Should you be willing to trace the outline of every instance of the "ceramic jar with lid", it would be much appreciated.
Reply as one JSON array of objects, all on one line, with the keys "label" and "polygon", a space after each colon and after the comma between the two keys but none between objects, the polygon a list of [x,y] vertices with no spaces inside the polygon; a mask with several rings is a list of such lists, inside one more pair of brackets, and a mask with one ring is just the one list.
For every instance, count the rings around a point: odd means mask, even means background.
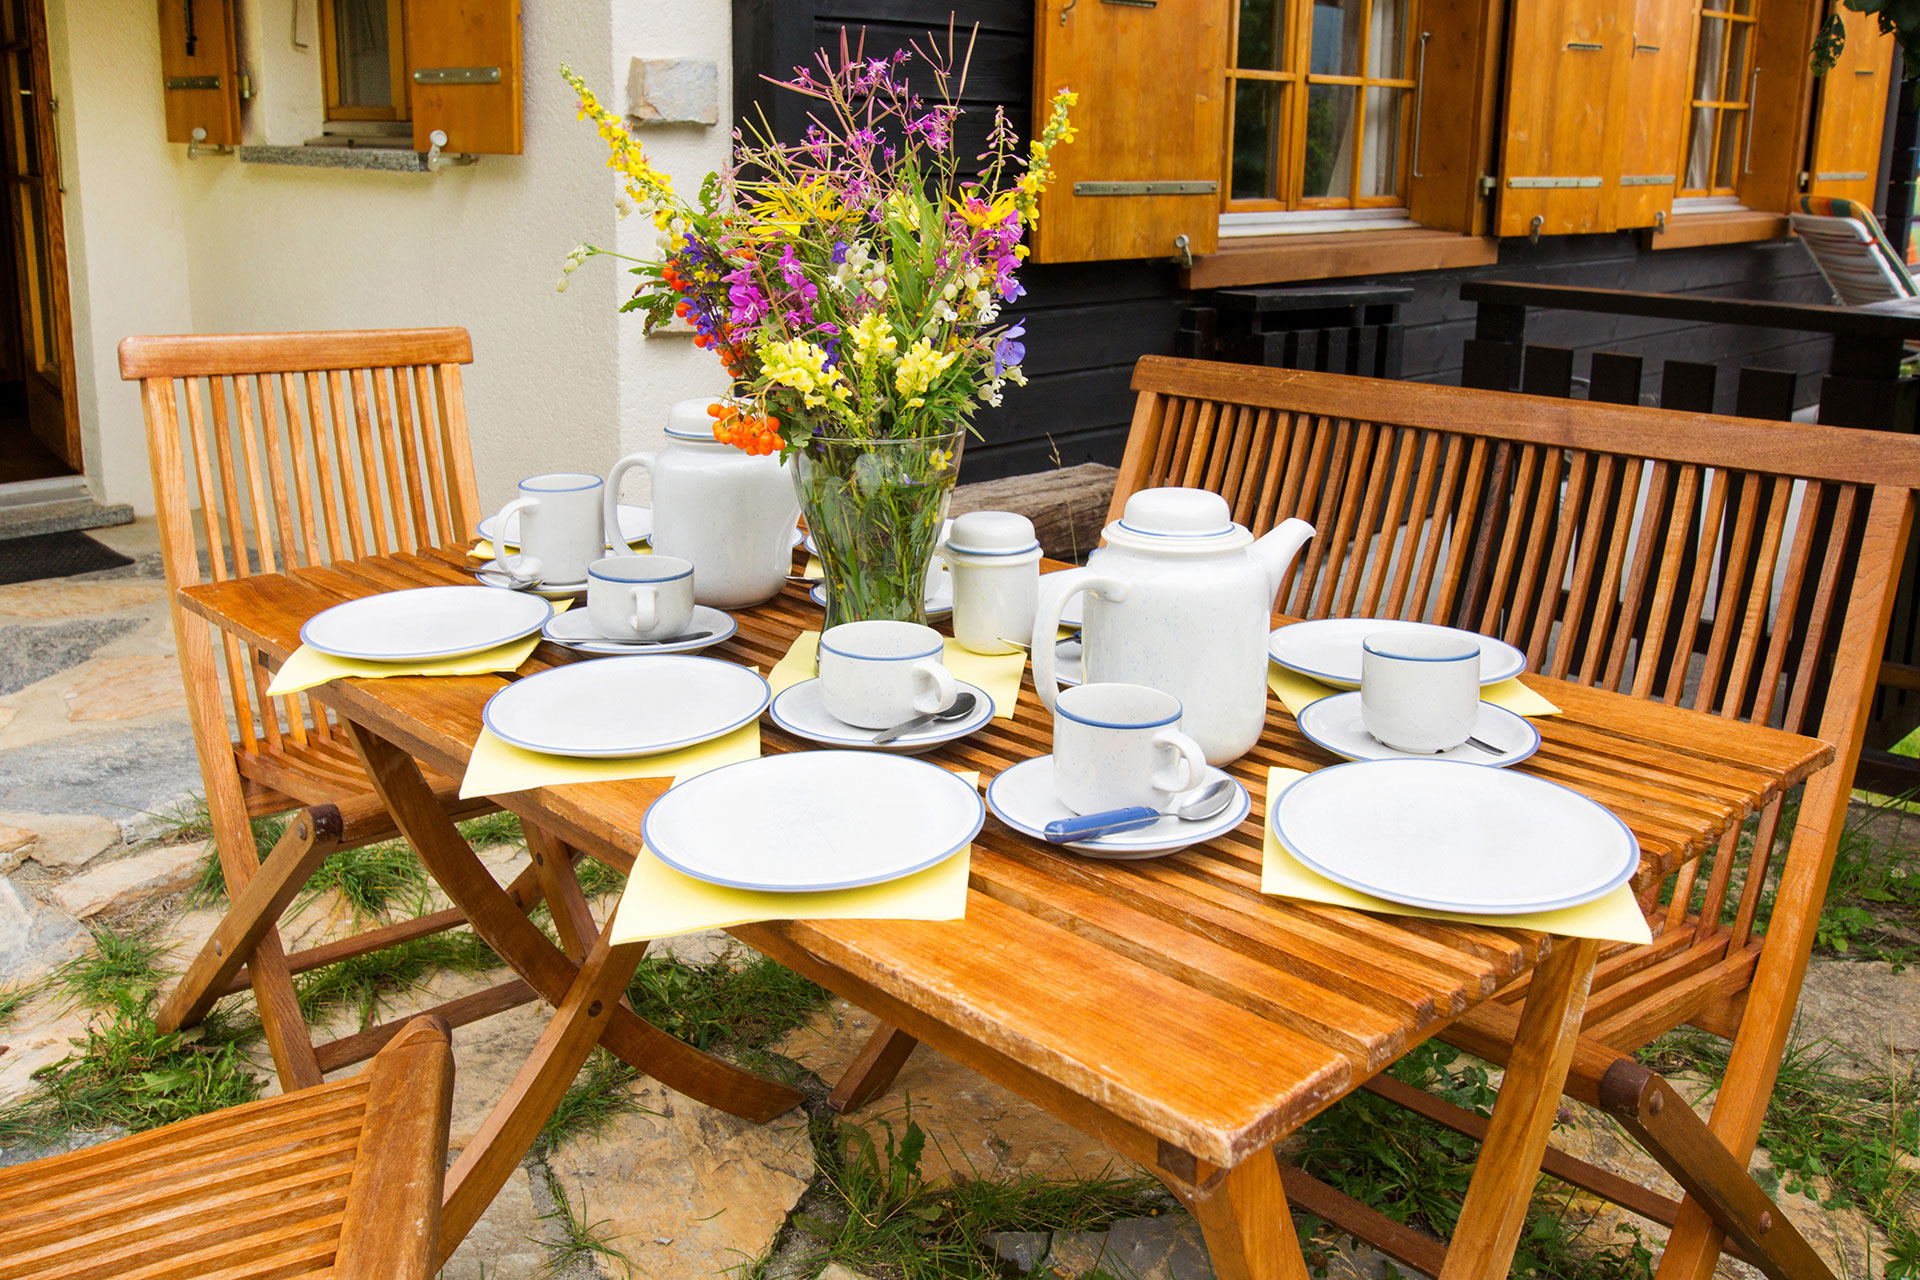
[{"label": "ceramic jar with lid", "polygon": [[1037,605],[1040,549],[1031,520],[1014,512],[984,511],[967,513],[953,519],[938,552],[951,571],[953,590],[952,626],[956,640],[970,651],[986,654],[1004,654],[1018,651],[1032,632]]}]

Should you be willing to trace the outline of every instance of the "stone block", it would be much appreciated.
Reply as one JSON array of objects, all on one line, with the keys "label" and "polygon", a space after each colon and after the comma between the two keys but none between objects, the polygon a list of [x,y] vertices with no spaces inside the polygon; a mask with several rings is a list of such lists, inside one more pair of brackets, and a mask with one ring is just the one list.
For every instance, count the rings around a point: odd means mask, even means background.
[{"label": "stone block", "polygon": [[95,815],[56,815],[10,812],[0,812],[0,856],[14,851],[46,867],[68,869],[80,867],[123,841],[120,825],[113,820]]},{"label": "stone block", "polygon": [[686,59],[648,59],[636,57],[630,63],[628,91],[628,116],[635,124],[695,124],[712,125],[718,122],[718,66],[710,60]]},{"label": "stone block", "polygon": [[10,880],[0,875],[0,986],[20,986],[35,982],[54,967],[86,949],[88,935],[72,916],[22,893]]},{"label": "stone block", "polygon": [[171,656],[146,655],[95,659],[80,669],[74,682],[61,692],[71,721],[102,721],[127,719],[185,706],[185,692],[177,659]]},{"label": "stone block", "polygon": [[1032,1273],[1048,1255],[1052,1233],[1041,1231],[1008,1231],[990,1233],[986,1240],[999,1262],[1011,1266],[1023,1275]]},{"label": "stone block", "polygon": [[187,888],[197,880],[207,855],[207,845],[195,844],[163,848],[103,864],[55,886],[50,895],[56,905],[82,920],[111,909],[127,906],[157,895]]}]

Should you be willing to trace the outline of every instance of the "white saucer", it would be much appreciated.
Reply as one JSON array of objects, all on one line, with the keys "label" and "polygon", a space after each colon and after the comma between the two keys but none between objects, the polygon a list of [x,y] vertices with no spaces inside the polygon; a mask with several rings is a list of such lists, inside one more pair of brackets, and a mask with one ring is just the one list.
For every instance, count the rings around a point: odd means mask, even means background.
[{"label": "white saucer", "polygon": [[1481,650],[1480,682],[1483,686],[1513,678],[1526,670],[1527,660],[1522,651],[1494,637],[1431,624],[1389,619],[1334,618],[1288,624],[1270,632],[1269,657],[1278,665],[1338,689],[1358,689],[1361,680],[1362,644],[1370,636],[1385,633],[1436,633],[1468,637],[1478,642]]},{"label": "white saucer", "polygon": [[916,755],[977,731],[993,717],[994,705],[990,696],[982,689],[963,681],[956,681],[957,689],[972,692],[976,704],[972,712],[962,720],[931,725],[881,746],[871,741],[876,731],[848,725],[832,716],[825,708],[819,679],[813,678],[798,683],[779,693],[770,704],[770,715],[777,726],[800,737],[826,745]]},{"label": "white saucer", "polygon": [[1058,684],[1066,686],[1075,686],[1084,683],[1084,647],[1081,638],[1077,636],[1069,639],[1057,641],[1055,651],[1055,677]]},{"label": "white saucer", "polygon": [[554,616],[541,631],[545,639],[577,651],[604,656],[683,653],[697,652],[730,638],[737,630],[737,621],[725,611],[696,604],[682,638],[650,641],[628,641],[601,637],[595,632],[587,609],[577,609]]},{"label": "white saucer", "polygon": [[[643,542],[650,538],[654,518],[649,507],[621,504],[618,509],[621,534],[628,544]],[[497,513],[480,521],[477,531],[479,537],[494,542],[497,547],[518,548],[519,521],[521,513],[516,511],[508,519],[503,537],[496,537],[499,522]]]},{"label": "white saucer", "polygon": [[1541,736],[1533,724],[1520,715],[1482,700],[1471,735],[1502,750],[1497,757],[1467,743],[1443,752],[1428,754],[1404,752],[1380,742],[1369,734],[1363,724],[1360,692],[1350,691],[1319,699],[1302,709],[1297,722],[1303,735],[1322,748],[1350,760],[1408,759],[1453,761],[1502,768],[1527,759],[1540,749]]},{"label": "white saucer", "polygon": [[[932,587],[925,595],[924,607],[929,618],[950,615],[953,605],[953,586],[951,573],[943,570],[934,572]],[[815,605],[824,608],[826,603],[826,583],[820,582],[809,589],[809,597]]]},{"label": "white saucer", "polygon": [[[1234,803],[1214,819],[1190,822],[1167,816],[1149,826],[1061,846],[1107,860],[1137,860],[1174,852],[1230,832],[1244,821],[1252,808],[1249,794],[1239,781],[1228,778],[1237,793]],[[1053,764],[1051,754],[1020,762],[999,774],[987,788],[986,803],[993,813],[1011,828],[1042,842],[1047,822],[1076,815],[1057,797],[1053,783]],[[1229,775],[1210,767],[1197,785],[1204,786]]]},{"label": "white saucer", "polygon": [[511,683],[490,698],[481,711],[486,727],[508,744],[544,754],[599,758],[658,754],[719,737],[757,718],[768,704],[768,683],[752,670],[714,659],[685,655],[605,657],[552,668]]},{"label": "white saucer", "polygon": [[504,597],[479,587],[461,585],[406,589],[355,599],[326,609],[308,619],[300,628],[301,643],[320,652],[341,658],[379,662],[432,660],[482,652],[538,632],[551,615],[551,606],[542,600]]},{"label": "white saucer", "polygon": [[586,581],[571,584],[542,582],[525,587],[514,587],[508,574],[501,569],[499,560],[487,560],[474,569],[477,581],[484,587],[518,591],[551,600],[572,599],[585,596],[588,585]]}]

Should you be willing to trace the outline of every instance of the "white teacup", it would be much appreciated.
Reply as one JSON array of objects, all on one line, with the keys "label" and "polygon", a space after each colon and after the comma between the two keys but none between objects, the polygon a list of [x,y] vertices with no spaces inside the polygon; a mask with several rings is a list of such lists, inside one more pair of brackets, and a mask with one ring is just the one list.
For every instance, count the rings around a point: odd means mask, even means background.
[{"label": "white teacup", "polygon": [[1054,707],[1053,774],[1058,799],[1078,815],[1143,805],[1165,809],[1173,798],[1200,783],[1207,765],[1200,744],[1177,729],[1183,710],[1178,697],[1146,686],[1120,683],[1095,683],[1061,689]]},{"label": "white teacup", "polygon": [[694,603],[694,566],[683,558],[655,555],[617,555],[595,560],[588,570],[588,612],[595,634],[614,640],[667,640],[687,631]]},{"label": "white teacup", "polygon": [[818,651],[818,671],[824,704],[829,714],[847,724],[876,730],[890,728],[918,715],[939,711],[953,703],[958,687],[942,661],[943,639],[933,628],[903,621],[869,620],[833,626],[821,636]]},{"label": "white teacup", "polygon": [[1031,520],[1014,512],[981,511],[964,514],[951,521],[939,552],[951,570],[954,597],[952,621],[956,640],[969,651],[987,654],[1004,654],[1018,651],[1032,631],[1037,609],[1040,549]]},{"label": "white teacup", "polygon": [[548,584],[574,584],[586,581],[588,566],[606,552],[602,511],[603,480],[597,476],[581,473],[558,473],[528,477],[518,484],[518,497],[501,508],[495,524],[503,532],[511,515],[519,513],[519,554],[508,555],[504,546],[498,547],[500,565],[510,573],[519,574],[522,556],[540,561],[539,579]]},{"label": "white teacup", "polygon": [[1363,724],[1370,735],[1388,747],[1407,753],[1434,754],[1462,745],[1474,729],[1480,701],[1480,646],[1472,637],[1433,632],[1396,631],[1374,634],[1363,641],[1361,698]]}]

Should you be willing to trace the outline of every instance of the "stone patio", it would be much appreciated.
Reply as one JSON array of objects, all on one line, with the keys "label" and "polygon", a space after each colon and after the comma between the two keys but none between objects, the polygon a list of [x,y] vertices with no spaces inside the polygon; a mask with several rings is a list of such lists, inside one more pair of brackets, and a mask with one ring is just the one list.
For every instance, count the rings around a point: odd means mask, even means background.
[{"label": "stone patio", "polygon": [[[178,678],[152,521],[93,533],[136,564],[71,580],[0,586],[0,985],[27,984],[88,945],[88,923],[163,922],[174,967],[185,964],[218,917],[217,910],[184,910],[180,893],[198,875],[207,853],[203,841],[168,842],[171,820],[190,806],[200,783]],[[555,1185],[649,1276],[711,1276],[769,1254],[820,1179],[804,1113],[753,1127],[640,1078],[628,1086],[638,1110],[616,1118],[600,1136],[571,1140],[520,1169],[444,1272],[458,1280],[527,1280],[548,1274]],[[924,1048],[862,1118],[914,1118],[929,1134],[924,1170],[933,1179],[1128,1177],[1142,1172],[1045,1113]],[[1817,959],[1809,970],[1802,1036],[1832,1039],[1846,1059],[1862,1066],[1911,1065],[1920,1047],[1920,971]],[[1177,1210],[1143,1215],[1098,1233],[1010,1233],[994,1242],[1008,1267],[1045,1276],[1084,1276],[1096,1268],[1117,1280],[1192,1280],[1209,1274],[1193,1223]],[[469,1140],[546,1023],[536,1004],[457,1030],[453,1146]],[[0,1030],[0,1102],[20,1096],[36,1069],[59,1059],[84,1028],[84,1014],[43,993]],[[873,1026],[866,1013],[835,1000],[774,1047],[807,1074],[815,1107]],[[1785,1197],[1788,1210],[1849,1277],[1879,1276],[1886,1245],[1850,1215],[1831,1213],[1805,1197]],[[1662,1183],[1665,1175],[1606,1121],[1578,1109],[1555,1140],[1633,1178]],[[287,924],[288,942],[315,941],[341,926],[337,904],[319,903]],[[1379,1256],[1363,1250],[1333,1251],[1330,1275],[1378,1277],[1392,1274]],[[423,1005],[478,989],[499,979],[438,974],[412,1003]],[[674,950],[691,958],[712,954],[724,938],[680,939]],[[496,874],[511,875],[524,852],[487,850]],[[843,1268],[829,1267],[819,1280],[859,1280]],[[561,1276],[597,1276],[592,1263],[577,1263]],[[1602,1237],[1615,1220],[1602,1213],[1592,1229]],[[1724,1262],[1723,1276],[1758,1274]]]}]

